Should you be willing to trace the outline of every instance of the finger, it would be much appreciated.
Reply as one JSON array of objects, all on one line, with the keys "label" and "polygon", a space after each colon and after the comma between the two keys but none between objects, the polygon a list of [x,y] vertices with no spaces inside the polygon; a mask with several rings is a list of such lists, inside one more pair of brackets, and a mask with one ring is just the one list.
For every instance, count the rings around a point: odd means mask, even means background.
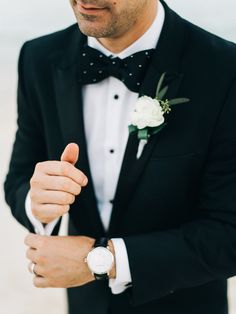
[{"label": "finger", "polygon": [[35,287],[40,288],[45,288],[50,287],[49,280],[46,278],[39,276],[35,276],[33,279],[33,283]]},{"label": "finger", "polygon": [[73,180],[67,177],[61,176],[44,176],[41,181],[41,189],[49,190],[62,191],[78,196],[81,192],[81,185],[77,183]]},{"label": "finger", "polygon": [[66,205],[50,204],[39,204],[35,206],[33,204],[32,207],[32,212],[35,218],[42,222],[42,223],[46,223],[46,224],[51,222],[55,219],[60,217],[69,212],[70,208],[70,205]]},{"label": "finger", "polygon": [[42,242],[42,240],[45,236],[38,235],[36,234],[31,233],[26,236],[24,241],[25,245],[26,245],[32,248],[36,249],[40,247]]},{"label": "finger", "polygon": [[75,165],[78,160],[79,156],[79,147],[78,145],[74,143],[71,143],[67,145],[63,152],[61,156],[61,161],[65,161],[71,163],[73,165]]},{"label": "finger", "polygon": [[84,186],[87,184],[88,180],[84,173],[69,163],[64,161],[60,162],[61,161],[45,161],[47,162],[42,162],[37,164],[35,168],[35,172],[31,180],[31,185],[33,184],[37,185],[41,184],[41,183],[44,178],[41,177],[40,174],[42,175],[63,176],[67,177],[71,179],[77,183],[82,186]]},{"label": "finger", "polygon": [[30,266],[31,268],[31,273],[38,277],[45,277],[43,278],[47,277],[43,275],[45,274],[44,272],[44,268],[39,265],[35,263],[34,262],[33,273],[32,272],[32,266]]},{"label": "finger", "polygon": [[69,205],[73,204],[75,200],[75,196],[69,193],[61,191],[55,191],[43,190],[39,192],[34,190],[31,190],[30,193],[31,200],[36,203],[41,204],[52,204],[65,205]]},{"label": "finger", "polygon": [[26,258],[30,260],[31,261],[30,266],[32,263],[36,263],[36,252],[37,250],[30,247],[30,248],[27,249],[26,254]]}]

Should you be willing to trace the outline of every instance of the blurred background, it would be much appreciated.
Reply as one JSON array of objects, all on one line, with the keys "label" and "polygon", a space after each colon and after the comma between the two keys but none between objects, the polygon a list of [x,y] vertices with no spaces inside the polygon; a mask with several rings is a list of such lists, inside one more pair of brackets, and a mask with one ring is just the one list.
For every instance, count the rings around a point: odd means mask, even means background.
[{"label": "blurred background", "polygon": [[[11,217],[9,208],[5,204],[2,188],[2,184],[6,174],[16,127],[16,96],[17,74],[17,61],[20,48],[24,41],[64,28],[75,22],[68,0],[42,0],[38,1],[26,0],[0,0],[0,235],[0,314],[66,314],[65,291],[62,289],[53,289],[39,290],[33,287],[27,268],[28,263],[25,257],[25,247],[23,243],[27,231],[22,227]],[[189,1],[183,0],[167,0],[166,2],[181,15],[204,28],[220,36],[232,41],[236,42],[236,22],[235,18],[236,6],[235,0],[193,0]],[[229,284],[230,314],[236,314],[236,278],[231,278]],[[65,233],[65,224],[61,231]]]}]

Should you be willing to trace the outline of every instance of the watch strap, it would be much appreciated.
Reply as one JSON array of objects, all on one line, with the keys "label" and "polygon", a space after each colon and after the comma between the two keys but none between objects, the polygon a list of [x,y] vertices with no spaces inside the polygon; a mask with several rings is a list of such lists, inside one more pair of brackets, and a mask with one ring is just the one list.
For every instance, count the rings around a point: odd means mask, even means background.
[{"label": "watch strap", "polygon": [[108,239],[106,237],[102,237],[97,239],[96,239],[94,244],[94,248],[99,247],[107,247],[108,245]]},{"label": "watch strap", "polygon": [[96,280],[101,281],[105,280],[109,280],[109,278],[108,274],[97,274],[95,273],[93,274]]}]

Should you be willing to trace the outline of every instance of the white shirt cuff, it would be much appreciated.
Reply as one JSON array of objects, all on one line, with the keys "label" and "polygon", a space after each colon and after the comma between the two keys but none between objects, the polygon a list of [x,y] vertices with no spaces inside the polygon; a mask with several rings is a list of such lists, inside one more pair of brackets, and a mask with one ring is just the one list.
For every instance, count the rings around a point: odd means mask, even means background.
[{"label": "white shirt cuff", "polygon": [[49,236],[52,234],[53,230],[58,222],[59,220],[59,218],[56,219],[49,223],[45,226],[37,219],[34,217],[32,212],[31,205],[31,201],[29,192],[28,191],[25,202],[25,207],[26,213],[28,218],[32,224],[36,233],[41,235],[45,235]]},{"label": "white shirt cuff", "polygon": [[116,269],[116,278],[114,279],[110,279],[109,282],[109,287],[110,287],[113,294],[119,294],[123,292],[128,288],[127,285],[131,286],[130,285],[132,282],[127,251],[125,243],[123,239],[121,238],[114,238],[116,239],[111,239],[113,244],[115,253]]}]

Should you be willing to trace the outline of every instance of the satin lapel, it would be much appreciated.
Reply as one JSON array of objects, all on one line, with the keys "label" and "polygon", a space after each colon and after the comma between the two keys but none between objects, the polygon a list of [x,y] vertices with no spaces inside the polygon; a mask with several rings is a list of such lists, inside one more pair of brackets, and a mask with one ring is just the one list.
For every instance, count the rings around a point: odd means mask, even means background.
[{"label": "satin lapel", "polygon": [[[179,67],[182,57],[185,41],[184,30],[180,18],[163,3],[165,8],[166,16],[161,36],[156,50],[152,59],[141,88],[139,96],[146,95],[154,98],[158,81],[163,73],[166,72],[166,77],[163,86],[168,85],[169,89],[166,98],[171,99],[175,98],[178,92],[183,76],[179,71]],[[136,160],[136,155],[139,141],[138,141],[136,133],[130,134],[126,148],[118,182],[109,229],[109,233],[113,236],[116,236],[116,232],[118,229],[123,213],[127,208],[134,195],[135,190],[140,180],[145,167],[148,162],[155,147],[158,143],[159,137],[163,135],[161,130],[160,132],[150,138],[148,143],[145,148],[140,159]],[[168,115],[165,120],[168,124]]]},{"label": "satin lapel", "polygon": [[[98,234],[104,234],[104,229],[99,214],[90,170],[87,152],[83,118],[82,89],[78,82],[78,77],[77,75],[79,67],[78,60],[77,62],[67,67],[59,65],[55,65],[54,70],[54,81],[56,100],[58,115],[64,141],[64,146],[71,142],[77,143],[80,148],[79,160],[76,167],[84,172],[88,176],[89,184],[82,191],[81,195],[77,197],[78,206],[81,205],[85,208],[89,215],[91,224],[93,224],[94,228]],[[71,215],[76,215],[76,205],[72,209]]]}]

